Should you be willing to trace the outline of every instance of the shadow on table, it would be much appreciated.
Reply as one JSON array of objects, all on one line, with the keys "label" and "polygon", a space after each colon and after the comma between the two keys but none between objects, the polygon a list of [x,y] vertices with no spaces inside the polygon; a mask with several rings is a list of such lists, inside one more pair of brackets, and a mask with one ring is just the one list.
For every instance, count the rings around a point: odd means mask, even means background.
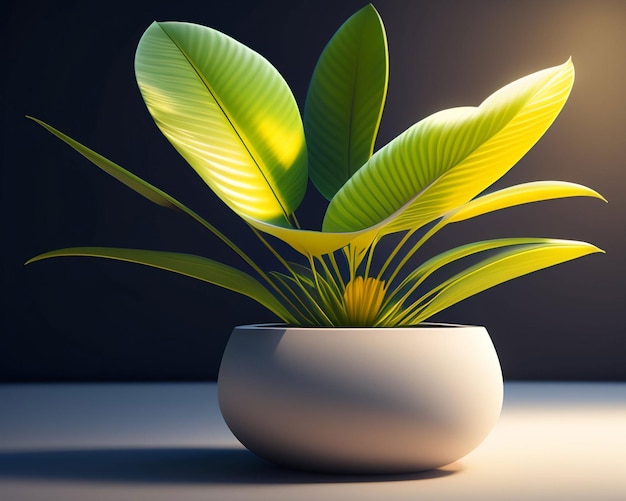
[{"label": "shadow on table", "polygon": [[448,476],[462,469],[457,465],[419,473],[396,475],[328,475],[279,468],[259,458],[246,449],[230,448],[139,448],[135,449],[107,449],[0,452],[0,479],[18,479],[131,483],[153,483],[174,484],[178,483],[207,484],[271,484],[375,482],[429,479]]}]

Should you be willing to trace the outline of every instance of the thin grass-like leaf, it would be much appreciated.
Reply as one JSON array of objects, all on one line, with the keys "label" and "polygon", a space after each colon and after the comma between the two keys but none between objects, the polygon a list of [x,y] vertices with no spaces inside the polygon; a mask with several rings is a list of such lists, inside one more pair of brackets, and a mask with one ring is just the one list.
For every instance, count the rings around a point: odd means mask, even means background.
[{"label": "thin grass-like leaf", "polygon": [[385,313],[381,316],[381,320],[387,320],[397,314],[403,307],[407,300],[427,278],[446,266],[471,256],[505,247],[519,246],[533,244],[551,244],[554,240],[543,238],[503,238],[470,243],[443,252],[429,259],[413,270],[396,286],[388,294],[382,306]]},{"label": "thin grass-like leaf", "polygon": [[583,242],[553,239],[547,242],[526,245],[503,251],[497,255],[484,260],[452,277],[438,286],[432,291],[425,295],[429,299],[424,303],[420,298],[415,302],[413,308],[408,306],[401,325],[415,325],[443,310],[469,297],[502,283],[524,275],[593,253],[605,252],[593,245]]},{"label": "thin grass-like leaf", "polygon": [[87,147],[55,128],[39,119],[32,117],[26,116],[63,141],[102,170],[139,194],[156,204],[168,208],[180,210],[188,214],[197,219],[199,216],[169,195],[96,152]]},{"label": "thin grass-like leaf", "polygon": [[267,288],[251,276],[239,270],[213,260],[195,255],[149,250],[97,247],[76,247],[56,250],[44,253],[30,259],[26,264],[54,257],[76,256],[97,257],[129,262],[140,264],[180,274],[219,286],[249,297],[264,306],[285,321],[290,322],[293,317]]},{"label": "thin grass-like leaf", "polygon": [[551,244],[555,240],[544,238],[503,238],[470,243],[449,250],[439,254],[431,258],[416,268],[407,275],[398,286],[396,290],[400,290],[409,285],[418,284],[440,269],[452,263],[470,256],[504,247],[537,244]]},{"label": "thin grass-like leaf", "polygon": [[[390,278],[391,282],[398,275],[409,260],[422,245],[448,224],[462,221],[499,210],[519,205],[568,197],[591,197],[598,198],[606,202],[605,198],[594,190],[578,184],[559,181],[540,181],[521,184],[502,189],[477,198],[449,213],[430,229],[407,251]],[[393,259],[409,240],[413,232],[408,232],[399,244],[389,255],[379,274],[381,277]]]},{"label": "thin grass-like leaf", "polygon": [[450,223],[462,221],[495,211],[519,205],[561,198],[582,196],[598,198],[606,202],[605,198],[594,190],[587,187],[574,183],[558,181],[541,181],[520,184],[496,191],[477,198],[469,202],[445,218]]},{"label": "thin grass-like leaf", "polygon": [[102,170],[147,199],[158,205],[168,208],[179,210],[191,217],[216,236],[258,273],[271,285],[266,275],[254,261],[223,233],[195,212],[168,194],[96,152],[87,147],[50,125],[36,118],[28,117],[35,122],[63,141]]},{"label": "thin grass-like leaf", "polygon": [[282,285],[297,301],[300,306],[298,312],[301,319],[299,325],[333,325],[332,320],[319,301],[318,292],[314,283],[309,287],[309,283],[300,281],[298,277],[290,276],[283,273],[274,271],[270,274],[279,280]]}]

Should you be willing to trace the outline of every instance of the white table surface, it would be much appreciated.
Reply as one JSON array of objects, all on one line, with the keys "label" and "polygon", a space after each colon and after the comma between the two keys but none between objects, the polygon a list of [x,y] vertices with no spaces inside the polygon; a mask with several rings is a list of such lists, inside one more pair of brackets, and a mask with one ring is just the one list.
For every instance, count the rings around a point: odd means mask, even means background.
[{"label": "white table surface", "polygon": [[505,384],[505,404],[499,423],[482,445],[463,459],[440,470],[403,476],[330,476],[278,469],[245,450],[226,428],[217,408],[215,385],[210,383],[126,384],[32,384],[0,385],[0,501],[145,500],[157,501],[216,500],[328,501],[337,500],[387,501],[402,500],[475,500],[626,501],[626,383],[510,383]]}]

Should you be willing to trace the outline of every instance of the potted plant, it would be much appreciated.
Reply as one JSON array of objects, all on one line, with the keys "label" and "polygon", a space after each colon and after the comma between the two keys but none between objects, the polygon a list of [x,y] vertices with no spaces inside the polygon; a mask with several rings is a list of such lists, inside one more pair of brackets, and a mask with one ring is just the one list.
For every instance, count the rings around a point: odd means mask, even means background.
[{"label": "potted plant", "polygon": [[[498,418],[502,401],[502,376],[494,347],[484,327],[425,323],[435,314],[464,299],[513,278],[602,250],[588,243],[544,238],[503,238],[469,243],[418,261],[423,244],[448,225],[521,204],[572,196],[603,197],[585,186],[559,181],[530,182],[487,192],[544,134],[564,105],[574,82],[572,61],[525,76],[501,88],[476,107],[449,108],[421,120],[374,153],[374,145],[387,93],[388,55],[384,26],[374,7],[368,4],[347,20],[327,44],[313,73],[302,115],[289,88],[276,69],[258,53],[213,28],[178,22],[155,22],[146,30],[138,45],[135,62],[137,82],[148,109],[165,136],[219,198],[248,224],[252,234],[276,257],[277,269],[268,271],[206,219],[171,196],[40,120],[33,119],[102,169],[154,203],[181,211],[201,224],[240,257],[247,270],[237,269],[206,257],[153,250],[89,247],[60,249],[36,256],[28,262],[61,256],[91,256],[133,262],[182,274],[246,295],[275,313],[279,324],[235,327],[224,354],[218,381],[220,408],[229,427],[247,448],[279,464],[326,471],[381,472],[415,471],[443,466],[467,454],[483,440]],[[300,228],[296,214],[309,180],[329,202],[320,230]]]}]

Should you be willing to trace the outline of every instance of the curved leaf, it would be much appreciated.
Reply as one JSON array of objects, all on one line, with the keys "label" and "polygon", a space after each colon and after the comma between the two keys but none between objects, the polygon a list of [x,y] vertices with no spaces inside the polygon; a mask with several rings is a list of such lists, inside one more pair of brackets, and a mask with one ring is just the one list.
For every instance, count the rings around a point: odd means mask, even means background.
[{"label": "curved leaf", "polygon": [[309,158],[310,179],[323,196],[330,200],[341,187],[371,156],[382,115],[388,84],[388,56],[386,36],[381,18],[375,8],[369,4],[350,17],[336,32],[323,51],[314,70],[307,96],[304,111],[304,126]]},{"label": "curved leaf", "polygon": [[37,123],[70,146],[101,169],[125,185],[154,203],[161,206],[174,209],[178,209],[191,214],[193,212],[164,192],[118,165],[92,150],[46,123],[34,117],[26,116],[30,119]]},{"label": "curved leaf", "polygon": [[383,307],[385,311],[378,321],[393,324],[396,317],[403,317],[407,315],[404,305],[407,300],[429,276],[450,264],[468,257],[485,252],[508,247],[535,244],[544,244],[553,242],[553,239],[539,238],[503,238],[469,243],[443,252],[429,259],[410,272],[392,292],[388,294]]},{"label": "curved leaf", "polygon": [[556,181],[541,181],[520,184],[490,193],[474,199],[446,217],[448,223],[458,222],[502,209],[524,204],[561,198],[580,196],[584,196],[598,198],[606,202],[604,197],[590,188],[575,183]]},{"label": "curved leaf", "polygon": [[349,245],[355,247],[357,255],[361,255],[370,245],[378,232],[377,228],[367,229],[355,232],[335,233],[310,230],[287,228],[257,220],[244,216],[243,218],[249,225],[258,230],[281,240],[305,256],[310,257],[319,257],[343,248]]},{"label": "curved leaf", "polygon": [[135,69],[138,84],[149,111],[162,132],[179,152],[223,201],[237,213],[283,226],[289,226],[289,218],[303,198],[307,181],[306,152],[303,128],[298,108],[290,89],[275,68],[260,55],[233,39],[213,29],[188,23],[173,22],[155,23],[146,30],[138,45],[135,61]]},{"label": "curved leaf", "polygon": [[[519,184],[482,196],[471,201],[449,214],[446,218],[445,224],[458,222],[491,212],[514,206],[528,203],[560,198],[579,196],[587,196],[606,200],[599,193],[587,187],[574,183],[555,181],[542,181]],[[271,235],[283,241],[305,256],[320,256],[324,254],[328,254],[348,245],[352,245],[361,253],[367,249],[380,232],[385,233],[380,224],[360,231],[340,233],[285,228],[254,220],[250,218],[244,218],[249,224],[258,230]]]},{"label": "curved leaf", "polygon": [[495,239],[469,243],[443,252],[429,259],[413,270],[407,275],[396,289],[399,291],[407,285],[413,286],[414,284],[423,282],[429,276],[440,269],[454,262],[476,254],[501,248],[506,247],[525,245],[552,244],[555,239],[539,238],[518,238],[509,238]]},{"label": "curved leaf", "polygon": [[323,231],[354,231],[380,224],[384,233],[388,233],[417,228],[468,202],[506,173],[536,142],[552,123],[565,103],[573,84],[574,69],[570,60],[562,65],[533,73],[504,87],[489,97],[478,107],[454,108],[437,113],[417,123],[377,152],[344,186],[331,201],[324,220]]},{"label": "curved leaf", "polygon": [[195,212],[171,196],[123,168],[44,122],[32,117],[28,117],[62,140],[101,169],[125,185],[154,203],[161,206],[178,210],[190,216],[216,236],[256,271],[263,276],[263,272],[250,257],[246,254],[225,235]]},{"label": "curved leaf", "polygon": [[53,257],[72,256],[98,257],[140,264],[173,272],[213,284],[247,296],[263,305],[282,319],[287,321],[291,318],[281,303],[260,283],[251,276],[234,268],[204,257],[178,253],[148,250],[96,247],[77,247],[56,250],[41,254],[29,260],[26,264]]},{"label": "curved leaf", "polygon": [[448,279],[426,295],[429,299],[402,323],[411,325],[419,323],[439,312],[469,297],[495,286],[518,277],[593,253],[605,252],[593,245],[583,242],[551,239],[543,243],[531,244],[503,251],[495,256],[488,258]]}]

